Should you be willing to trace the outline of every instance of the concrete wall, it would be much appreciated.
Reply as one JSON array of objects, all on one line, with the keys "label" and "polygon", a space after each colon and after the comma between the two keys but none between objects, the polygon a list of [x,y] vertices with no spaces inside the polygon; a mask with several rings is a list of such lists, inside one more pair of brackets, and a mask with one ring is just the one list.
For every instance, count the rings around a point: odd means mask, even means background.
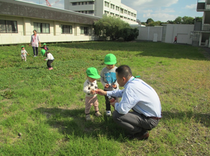
[{"label": "concrete wall", "polygon": [[190,35],[191,33],[194,29],[194,25],[190,24],[167,24],[166,28],[166,32],[165,41],[167,43],[173,43],[174,41],[175,36],[177,36],[177,43],[188,44],[192,44],[192,39]]},{"label": "concrete wall", "polygon": [[139,35],[137,38],[137,40],[157,41],[159,41],[169,43],[173,43],[174,41],[174,37],[177,36],[177,41],[178,43],[187,44],[192,44],[191,32],[194,30],[194,25],[186,24],[167,24],[167,25],[156,27],[138,27],[139,31]]},{"label": "concrete wall", "polygon": [[[137,40],[141,40],[154,41],[162,41],[162,27],[139,27],[139,37],[138,35]],[[156,37],[157,35],[157,40],[155,39]]]}]

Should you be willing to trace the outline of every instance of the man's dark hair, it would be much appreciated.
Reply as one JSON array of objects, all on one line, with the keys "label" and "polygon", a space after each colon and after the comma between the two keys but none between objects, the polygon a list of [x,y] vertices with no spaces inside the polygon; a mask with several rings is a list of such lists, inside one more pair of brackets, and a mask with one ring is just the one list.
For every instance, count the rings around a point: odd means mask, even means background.
[{"label": "man's dark hair", "polygon": [[123,77],[127,78],[133,75],[132,74],[130,67],[126,65],[122,65],[120,66],[116,69],[116,73],[117,72],[119,77],[122,78]]}]

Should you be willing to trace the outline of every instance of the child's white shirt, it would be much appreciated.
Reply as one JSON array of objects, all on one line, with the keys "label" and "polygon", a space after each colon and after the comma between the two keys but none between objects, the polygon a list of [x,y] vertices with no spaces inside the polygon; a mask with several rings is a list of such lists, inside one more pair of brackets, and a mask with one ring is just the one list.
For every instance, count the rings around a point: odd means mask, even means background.
[{"label": "child's white shirt", "polygon": [[84,83],[83,91],[86,93],[86,97],[90,97],[97,96],[97,94],[91,94],[91,90],[99,89],[98,88],[97,81],[96,80],[92,82],[91,82],[87,79]]},{"label": "child's white shirt", "polygon": [[54,58],[52,54],[50,53],[48,53],[47,56],[48,57],[44,60],[54,60]]},{"label": "child's white shirt", "polygon": [[24,49],[25,50],[21,50],[21,56],[27,57],[26,56],[26,55],[28,52]]}]

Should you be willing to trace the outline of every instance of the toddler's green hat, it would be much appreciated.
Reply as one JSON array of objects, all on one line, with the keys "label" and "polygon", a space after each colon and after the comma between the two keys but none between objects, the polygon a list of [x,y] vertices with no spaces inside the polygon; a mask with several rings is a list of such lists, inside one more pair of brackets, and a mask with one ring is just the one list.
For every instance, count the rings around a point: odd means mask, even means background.
[{"label": "toddler's green hat", "polygon": [[43,57],[46,52],[46,50],[44,49],[42,49],[41,52],[42,56],[43,54]]},{"label": "toddler's green hat", "polygon": [[46,45],[46,43],[45,43],[42,45]]},{"label": "toddler's green hat", "polygon": [[26,46],[22,45],[21,48],[25,47]]},{"label": "toddler's green hat", "polygon": [[105,57],[104,62],[106,65],[113,65],[117,63],[116,56],[115,55],[110,53],[111,54],[107,54]]},{"label": "toddler's green hat", "polygon": [[89,67],[86,71],[87,76],[94,79],[99,79],[100,78],[100,74],[99,76],[97,69],[93,67]]}]

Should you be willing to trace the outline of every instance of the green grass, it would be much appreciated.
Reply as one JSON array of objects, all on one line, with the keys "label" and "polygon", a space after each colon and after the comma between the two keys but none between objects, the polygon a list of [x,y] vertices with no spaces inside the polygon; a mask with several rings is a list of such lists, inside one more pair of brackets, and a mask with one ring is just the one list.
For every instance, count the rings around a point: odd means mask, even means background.
[{"label": "green grass", "polygon": [[[1,46],[0,60],[0,155],[35,155],[39,156],[44,155],[115,155],[119,156],[124,155],[190,155],[210,155],[210,113],[210,62],[203,55],[202,49],[186,45],[144,42],[85,42],[81,43],[69,43],[49,44],[49,48],[55,58],[52,71],[47,70],[46,62],[42,56],[34,58],[32,52],[32,47],[25,46],[30,55],[27,58],[27,62],[22,62],[20,55],[20,45],[15,46]],[[94,66],[100,72],[104,66],[103,59],[107,53],[112,53],[116,55],[118,63],[115,66],[126,64],[131,67],[134,76],[138,75],[156,90],[161,100],[162,106],[162,118],[158,126],[150,132],[150,137],[148,141],[129,141],[125,138],[126,133],[112,121],[112,118],[108,118],[104,116],[105,108],[105,104],[104,97],[98,95],[99,103],[99,108],[104,117],[95,118],[93,107],[91,110],[93,122],[86,122],[84,112],[85,107],[84,102],[85,94],[82,90],[86,77],[85,72],[87,67]],[[100,88],[102,88],[102,83],[98,82]],[[22,137],[18,137],[18,133],[22,133]]]}]

